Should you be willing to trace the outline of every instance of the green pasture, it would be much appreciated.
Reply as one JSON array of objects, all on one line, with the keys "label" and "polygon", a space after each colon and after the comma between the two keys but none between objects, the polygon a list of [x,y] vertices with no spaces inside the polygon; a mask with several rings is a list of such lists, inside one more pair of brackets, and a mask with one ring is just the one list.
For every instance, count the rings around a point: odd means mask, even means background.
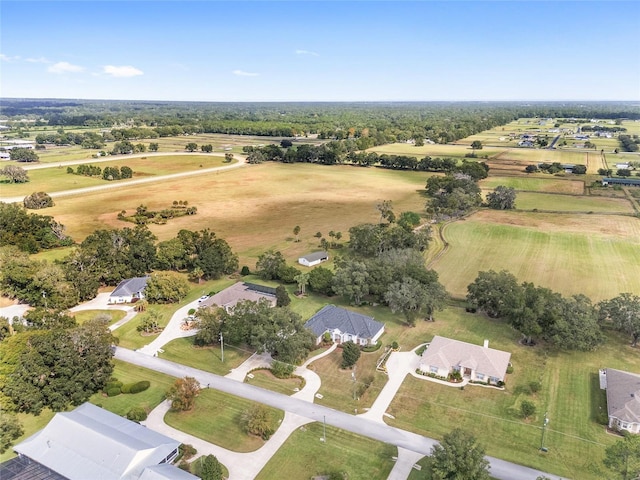
[{"label": "green pasture", "polygon": [[256,478],[260,480],[303,479],[335,472],[341,472],[350,480],[370,480],[387,478],[393,467],[392,457],[398,455],[395,447],[330,426],[326,426],[326,442],[320,442],[325,433],[322,423],[312,423],[301,427],[294,432],[270,460]]},{"label": "green pasture", "polygon": [[527,164],[550,163],[557,162],[563,164],[587,164],[587,152],[591,155],[599,157],[600,153],[598,151],[597,155],[592,151],[561,150],[557,149],[552,150],[532,148],[512,148],[505,151],[496,157],[492,158],[492,162],[498,163],[500,161],[518,161]]},{"label": "green pasture", "polygon": [[245,378],[245,383],[286,395],[292,395],[303,388],[305,383],[304,379],[300,377],[293,377],[282,379],[276,378],[268,369],[255,370],[250,373],[254,378],[249,377]]},{"label": "green pasture", "polygon": [[549,175],[534,175],[536,174],[526,175],[520,176],[495,176],[491,175],[487,178],[480,181],[479,184],[482,189],[494,189],[499,185],[513,188],[516,190],[555,193],[576,194],[581,195],[584,191],[584,182],[579,180],[565,180]]},{"label": "green pasture", "polygon": [[47,250],[43,250],[35,254],[30,255],[31,259],[40,261],[44,260],[51,263],[62,260],[71,254],[75,248],[73,245],[68,247],[63,247],[52,249]]},{"label": "green pasture", "polygon": [[161,358],[202,370],[223,376],[229,373],[231,369],[236,368],[254,353],[253,351],[229,345],[225,345],[224,352],[224,362],[222,362],[222,355],[219,345],[208,347],[196,347],[193,342],[194,337],[187,337],[173,340],[161,348],[165,351],[159,354]]},{"label": "green pasture", "polygon": [[[608,342],[595,352],[581,352],[561,353],[540,346],[524,347],[516,343],[517,334],[502,322],[477,315],[457,328],[461,329],[470,324],[479,324],[476,333],[464,335],[466,341],[481,344],[485,327],[484,338],[490,338],[490,346],[510,352],[514,372],[506,377],[506,391],[470,386],[461,389],[442,385],[413,377],[407,377],[388,410],[396,419],[385,419],[388,424],[439,439],[457,426],[473,433],[486,448],[489,455],[570,478],[589,480],[604,478],[605,472],[601,463],[605,447],[615,442],[617,437],[607,434],[604,426],[597,423],[596,416],[606,405],[598,381],[598,370],[604,366],[634,371],[640,367],[637,351],[628,346],[628,339],[614,334],[608,335]],[[518,408],[523,400],[533,401],[537,409],[535,416],[527,420],[521,419]],[[550,451],[546,454],[540,453],[541,425],[546,411],[550,420],[545,439],[545,445]],[[533,395],[527,386],[533,381],[541,382],[541,390]],[[437,333],[448,336],[453,328],[443,323]],[[509,442],[495,442],[495,438],[508,438]]]},{"label": "green pasture", "polygon": [[608,215],[567,214],[561,215],[486,210],[445,226],[444,235],[450,247],[432,266],[440,275],[440,280],[451,294],[458,297],[466,297],[466,286],[476,278],[479,271],[507,269],[521,281],[528,281],[568,295],[583,293],[595,301],[614,297],[622,292],[640,292],[640,224],[635,217]]},{"label": "green pasture", "polygon": [[[194,409],[184,412],[176,412],[170,411],[164,416],[167,424],[179,430],[230,450],[238,452],[253,452],[265,444],[261,438],[245,433],[241,426],[241,420],[243,413],[250,409],[255,402],[241,398],[211,389],[202,389],[196,400]],[[283,411],[268,407],[272,415],[274,428],[279,425],[284,417]]]},{"label": "green pasture", "polygon": [[[61,198],[46,212],[67,227],[67,233],[78,242],[98,228],[121,228],[127,225],[117,219],[117,212],[134,209],[143,202],[151,210],[166,208],[168,200],[181,199],[198,208],[198,215],[174,219],[165,225],[151,225],[150,230],[162,240],[173,238],[180,229],[198,230],[208,228],[226,240],[240,256],[240,264],[254,268],[258,255],[270,248],[280,250],[292,264],[301,255],[318,249],[318,239],[313,236],[319,231],[327,238],[330,230],[343,233],[342,244],[348,240],[348,228],[360,223],[379,221],[379,213],[374,206],[382,200],[392,200],[396,213],[408,210],[423,212],[425,200],[419,193],[424,190],[429,173],[346,166],[323,166],[308,164],[268,164],[249,166],[225,172],[215,172],[173,180],[163,181]],[[294,242],[293,229],[297,224],[301,227],[300,242]]]},{"label": "green pasture", "polygon": [[122,319],[126,316],[126,312],[121,310],[83,310],[76,312],[71,312],[77,323],[81,325],[87,321],[92,319],[99,315],[108,315],[111,319],[108,324],[111,325]]},{"label": "green pasture", "polygon": [[561,195],[550,193],[518,192],[516,200],[516,208],[519,210],[531,210],[535,209],[547,211],[570,212],[582,212],[634,214],[633,206],[627,199],[591,196],[579,195]]},{"label": "green pasture", "polygon": [[109,397],[100,392],[93,395],[89,401],[94,404],[119,415],[125,416],[130,409],[134,407],[140,407],[149,412],[161,403],[165,398],[165,393],[175,381],[175,378],[165,374],[121,361],[116,359],[114,362],[115,368],[112,376],[116,378],[124,384],[148,380],[151,384],[148,390],[135,394],[121,394],[113,397]]},{"label": "green pasture", "polygon": [[[169,155],[141,157],[120,157],[116,160],[103,161],[95,158],[93,162],[89,161],[85,165],[94,165],[101,168],[129,166],[133,171],[133,180],[153,176],[159,176],[182,172],[215,167],[223,165],[223,156],[194,155]],[[28,170],[29,182],[16,184],[2,183],[2,196],[11,196],[28,195],[35,191],[55,192],[97,186],[108,185],[114,182],[121,183],[129,181],[132,179],[116,180],[112,182],[104,180],[100,177],[90,177],[81,175],[69,174],[66,166],[53,166],[49,168],[41,168]],[[79,165],[70,165],[75,171]]]}]

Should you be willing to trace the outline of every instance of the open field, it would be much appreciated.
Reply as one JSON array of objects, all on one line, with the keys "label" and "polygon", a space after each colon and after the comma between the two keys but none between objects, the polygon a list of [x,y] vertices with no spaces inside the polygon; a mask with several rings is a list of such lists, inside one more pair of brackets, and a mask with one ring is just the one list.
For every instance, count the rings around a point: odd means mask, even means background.
[{"label": "open field", "polygon": [[[405,143],[398,143],[383,145],[371,148],[366,151],[370,152],[374,152],[380,155],[384,154],[395,155],[403,155],[416,157],[419,160],[426,156],[446,158],[447,157],[463,159],[465,155],[474,152],[469,146],[470,142],[464,145],[440,144],[426,144],[420,148],[414,145]],[[479,156],[478,160],[483,160],[480,157],[497,155],[503,150],[499,148],[485,148],[475,152]]]},{"label": "open field", "polygon": [[451,247],[432,267],[440,274],[440,280],[454,296],[462,297],[466,296],[466,286],[473,281],[481,270],[509,270],[521,281],[529,281],[567,295],[582,293],[596,301],[613,297],[622,292],[640,292],[640,223],[637,218],[605,215],[564,214],[558,215],[535,213],[492,211],[477,212],[465,220],[452,223],[445,227],[444,234]]},{"label": "open field", "polygon": [[517,190],[556,193],[574,194],[581,195],[584,191],[584,182],[579,180],[566,180],[548,175],[538,174],[529,174],[531,175],[511,176],[494,176],[492,175],[487,178],[480,181],[479,184],[482,189],[494,189],[500,185],[513,188]]},{"label": "open field", "polygon": [[319,442],[324,433],[322,423],[311,423],[296,430],[292,434],[266,465],[256,478],[260,480],[303,479],[318,475],[324,475],[334,472],[344,472],[349,480],[374,480],[387,478],[393,466],[392,456],[396,456],[398,451],[395,447],[332,427],[326,426],[326,443]]},{"label": "open field", "polygon": [[99,315],[106,315],[110,317],[109,325],[112,325],[126,316],[126,312],[121,310],[85,310],[77,312],[71,312],[71,315],[75,318],[76,322],[80,325],[87,321],[92,319]]},{"label": "open field", "polygon": [[[91,177],[67,173],[66,167],[51,166],[50,168],[28,170],[30,181],[26,183],[13,184],[1,183],[2,197],[9,197],[30,194],[35,191],[44,191],[48,193],[110,184],[114,182],[123,183],[132,180],[153,176],[159,176],[182,172],[215,167],[224,165],[224,156],[199,155],[195,153],[192,155],[175,155],[140,157],[120,157],[116,160],[96,162],[89,161],[84,165],[94,165],[101,168],[129,166],[134,172],[132,179],[116,180],[112,182],[104,180],[100,177]],[[71,167],[77,170],[77,164]]]},{"label": "open field", "polygon": [[634,210],[631,204],[628,200],[621,198],[614,198],[590,196],[562,195],[547,193],[518,192],[516,202],[516,208],[520,210],[531,210],[535,209],[547,211],[578,212],[611,213],[633,214]]},{"label": "open field", "polygon": [[304,387],[304,379],[298,377],[294,377],[282,379],[276,378],[267,368],[262,370],[256,370],[252,372],[253,378],[245,378],[245,382],[255,386],[277,392],[286,395],[291,395]]},{"label": "open field", "polygon": [[[245,433],[241,425],[242,414],[256,403],[248,400],[211,389],[202,389],[196,400],[194,408],[190,411],[182,412],[169,411],[164,418],[167,424],[177,429],[232,451],[241,452],[248,452],[255,451],[263,445],[264,441],[259,437]],[[284,416],[284,412],[267,406],[272,415],[274,427],[279,425]]]},{"label": "open field", "polygon": [[[478,315],[471,322],[477,325],[473,332],[459,333],[463,325],[443,322],[437,326],[436,333],[481,344],[483,338],[490,338],[492,347],[511,352],[515,372],[507,377],[505,391],[469,386],[461,390],[408,376],[388,410],[396,419],[385,419],[388,424],[439,439],[454,428],[459,427],[472,432],[487,449],[487,454],[570,478],[586,480],[605,478],[601,462],[605,446],[613,443],[617,438],[606,433],[605,428],[596,422],[596,416],[606,405],[598,384],[597,371],[604,365],[635,372],[640,366],[636,350],[628,346],[628,339],[614,334],[609,335],[608,343],[594,352],[561,353],[545,350],[543,346],[524,347],[516,343],[517,334],[503,323]],[[524,400],[532,401],[538,407],[535,417],[525,421],[519,415],[519,405]],[[545,440],[550,453],[540,454],[541,428],[544,412],[548,413],[550,421]],[[533,395],[527,385],[533,381],[541,382],[541,390]],[[501,437],[509,442],[496,442]]]},{"label": "open field", "polygon": [[[318,240],[312,236],[319,230],[326,236],[329,230],[341,231],[345,237],[350,227],[363,222],[375,222],[379,220],[379,213],[374,206],[381,200],[392,200],[396,211],[412,210],[422,213],[425,200],[415,193],[424,189],[429,173],[393,171],[383,169],[346,166],[326,167],[308,164],[261,164],[226,172],[213,173],[169,181],[61,198],[46,213],[67,226],[67,231],[77,242],[96,229],[125,226],[117,217],[118,211],[135,208],[143,202],[149,209],[165,208],[168,199],[183,199],[198,208],[198,215],[174,219],[166,225],[153,225],[149,228],[162,240],[174,237],[180,229],[196,230],[209,228],[228,241],[234,250],[240,254],[241,264],[254,265],[258,255],[270,248],[279,249],[292,262],[302,254],[317,250]],[[300,242],[293,242],[292,230],[295,225],[301,226]]]},{"label": "open field", "polygon": [[223,376],[229,373],[231,369],[237,367],[249,357],[254,352],[225,344],[224,357],[224,364],[221,360],[222,355],[219,346],[207,347],[196,347],[193,343],[193,337],[174,339],[163,347],[164,353],[160,353],[159,356],[164,359]]}]

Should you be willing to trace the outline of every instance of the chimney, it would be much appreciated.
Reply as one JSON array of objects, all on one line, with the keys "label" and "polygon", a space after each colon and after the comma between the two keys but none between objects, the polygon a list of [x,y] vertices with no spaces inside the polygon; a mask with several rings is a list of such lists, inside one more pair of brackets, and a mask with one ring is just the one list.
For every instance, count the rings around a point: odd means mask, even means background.
[{"label": "chimney", "polygon": [[484,348],[488,348],[489,346],[489,341],[490,340],[486,339],[485,338],[483,346]]}]

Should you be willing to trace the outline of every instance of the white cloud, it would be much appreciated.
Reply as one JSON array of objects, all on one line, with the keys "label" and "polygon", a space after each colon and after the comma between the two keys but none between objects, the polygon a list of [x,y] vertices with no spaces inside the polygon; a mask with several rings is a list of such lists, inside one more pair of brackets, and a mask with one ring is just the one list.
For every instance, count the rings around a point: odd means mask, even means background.
[{"label": "white cloud", "polygon": [[295,50],[295,52],[297,55],[302,55],[319,56],[319,54],[315,52],[306,50],[299,50],[301,49]]},{"label": "white cloud", "polygon": [[257,73],[248,72],[241,70],[235,70],[232,72],[234,75],[241,76],[247,76],[251,77],[258,76],[260,75]]},{"label": "white cloud", "polygon": [[0,53],[0,60],[4,61],[9,62],[20,60],[20,56],[10,56]]},{"label": "white cloud", "polygon": [[31,63],[43,63],[48,64],[46,63],[51,63],[50,61],[43,57],[38,57],[40,58],[26,58],[25,61]]},{"label": "white cloud", "polygon": [[59,74],[70,73],[78,73],[84,71],[84,67],[79,66],[71,64],[67,62],[59,62],[50,66],[47,70],[51,73]]},{"label": "white cloud", "polygon": [[131,77],[143,75],[142,71],[132,66],[119,66],[107,65],[103,67],[103,73],[110,75],[114,77],[120,77],[122,78],[127,77]]}]

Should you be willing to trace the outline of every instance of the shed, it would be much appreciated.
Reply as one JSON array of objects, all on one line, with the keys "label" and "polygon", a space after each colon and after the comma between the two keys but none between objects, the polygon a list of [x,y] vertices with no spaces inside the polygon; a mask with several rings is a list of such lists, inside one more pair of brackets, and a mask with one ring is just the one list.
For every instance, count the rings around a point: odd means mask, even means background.
[{"label": "shed", "polygon": [[317,265],[329,259],[329,254],[325,251],[317,251],[298,258],[298,263],[305,266],[310,267]]}]

